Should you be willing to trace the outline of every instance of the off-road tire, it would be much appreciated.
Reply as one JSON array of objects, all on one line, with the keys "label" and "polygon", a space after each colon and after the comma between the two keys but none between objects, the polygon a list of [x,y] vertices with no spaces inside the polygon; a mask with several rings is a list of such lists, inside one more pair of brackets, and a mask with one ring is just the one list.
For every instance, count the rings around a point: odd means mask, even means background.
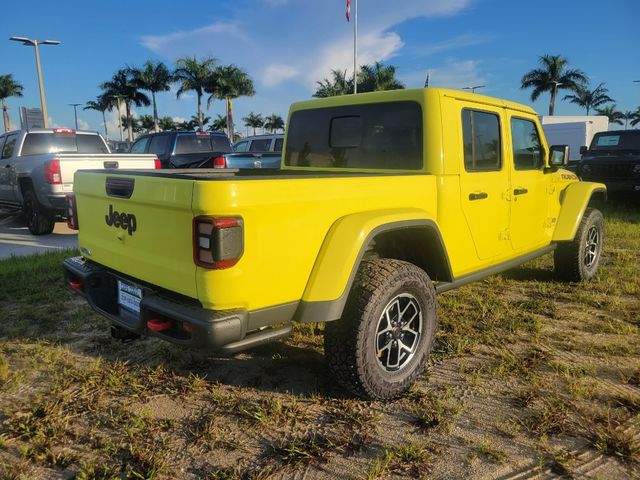
[{"label": "off-road tire", "polygon": [[[362,261],[349,296],[341,319],[326,323],[324,341],[325,356],[333,374],[340,384],[359,397],[382,400],[398,397],[410,387],[422,370],[427,360],[433,344],[438,321],[435,289],[429,276],[420,268],[407,262],[391,259],[372,258]],[[400,370],[391,372],[385,369],[376,355],[377,343],[383,314],[396,299],[401,298],[413,298],[421,313],[421,333],[415,342],[415,350]]]},{"label": "off-road tire", "polygon": [[55,218],[47,209],[40,204],[34,191],[29,189],[24,192],[24,199],[23,210],[29,231],[34,235],[45,235],[49,234],[53,231],[55,224]]},{"label": "off-road tire", "polygon": [[[604,243],[604,221],[602,213],[598,209],[586,208],[573,241],[560,243],[554,253],[554,269],[557,277],[562,280],[576,282],[589,280],[595,276],[601,260]],[[597,243],[593,243],[594,235]]]}]

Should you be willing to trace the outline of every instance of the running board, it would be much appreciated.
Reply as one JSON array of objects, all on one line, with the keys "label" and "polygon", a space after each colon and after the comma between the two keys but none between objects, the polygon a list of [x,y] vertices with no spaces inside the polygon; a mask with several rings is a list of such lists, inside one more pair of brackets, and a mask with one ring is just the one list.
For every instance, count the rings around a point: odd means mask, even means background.
[{"label": "running board", "polygon": [[244,339],[225,345],[218,350],[226,354],[234,354],[250,348],[284,339],[290,335],[292,330],[292,325],[287,325],[283,327],[274,329],[273,328],[255,332],[247,335]]},{"label": "running board", "polygon": [[556,249],[557,245],[555,243],[546,247],[508,261],[480,271],[465,275],[456,279],[451,282],[441,282],[434,286],[437,293],[442,293],[476,281],[518,266],[526,262],[546,254]]}]

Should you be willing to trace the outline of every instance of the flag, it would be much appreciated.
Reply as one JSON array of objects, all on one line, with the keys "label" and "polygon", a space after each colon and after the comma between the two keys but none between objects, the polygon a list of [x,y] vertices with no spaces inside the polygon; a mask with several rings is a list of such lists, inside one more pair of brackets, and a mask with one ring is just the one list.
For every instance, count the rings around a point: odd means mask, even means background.
[{"label": "flag", "polygon": [[349,23],[350,19],[351,1],[352,0],[346,0],[346,19]]}]

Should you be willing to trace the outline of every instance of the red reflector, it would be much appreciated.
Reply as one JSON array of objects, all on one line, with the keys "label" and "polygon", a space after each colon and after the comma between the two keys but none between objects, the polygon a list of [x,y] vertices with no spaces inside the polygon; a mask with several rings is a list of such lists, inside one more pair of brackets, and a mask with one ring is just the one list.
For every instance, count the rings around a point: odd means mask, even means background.
[{"label": "red reflector", "polygon": [[78,280],[72,280],[68,283],[71,288],[75,290],[79,290],[83,289],[83,282]]},{"label": "red reflector", "polygon": [[240,219],[237,217],[215,217],[210,219],[215,229],[216,228],[222,229],[236,227],[240,225]]},{"label": "red reflector", "polygon": [[187,322],[183,322],[182,326],[184,331],[187,333],[192,333],[193,328],[191,324]]},{"label": "red reflector", "polygon": [[77,132],[73,129],[65,128],[54,128],[53,131],[54,134],[74,134]]},{"label": "red reflector", "polygon": [[214,158],[213,163],[213,167],[216,168],[226,168],[226,161],[224,157],[221,156],[219,157]]},{"label": "red reflector", "polygon": [[162,167],[161,161],[157,158],[155,159],[154,160],[154,168],[157,169],[161,169]]},{"label": "red reflector", "polygon": [[52,184],[61,184],[61,177],[60,164],[59,160],[55,159],[56,160],[50,160],[45,163],[45,179],[47,183]]},{"label": "red reflector", "polygon": [[152,319],[147,321],[147,328],[152,331],[156,332],[160,332],[165,331],[171,328],[171,320]]}]

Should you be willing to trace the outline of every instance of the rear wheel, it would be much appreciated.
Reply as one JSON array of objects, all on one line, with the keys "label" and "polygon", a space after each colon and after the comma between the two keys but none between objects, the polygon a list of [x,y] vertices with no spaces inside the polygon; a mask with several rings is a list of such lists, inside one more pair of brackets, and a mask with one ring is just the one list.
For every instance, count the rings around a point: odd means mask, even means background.
[{"label": "rear wheel", "polygon": [[23,209],[29,231],[34,235],[44,235],[49,234],[53,231],[55,224],[55,218],[47,209],[40,204],[34,191],[30,189],[25,191],[24,196],[24,204]]},{"label": "rear wheel", "polygon": [[325,328],[325,356],[334,375],[341,384],[353,393],[363,398],[386,399],[397,397],[409,388],[423,368],[433,344],[437,323],[435,291],[432,283],[426,272],[412,264],[394,259],[363,260],[341,319],[327,324]]},{"label": "rear wheel", "polygon": [[594,277],[598,269],[601,259],[604,243],[604,222],[602,213],[598,209],[587,208],[583,216],[573,241],[560,243],[554,253],[554,266],[556,275],[561,279],[568,281],[587,281]]}]

